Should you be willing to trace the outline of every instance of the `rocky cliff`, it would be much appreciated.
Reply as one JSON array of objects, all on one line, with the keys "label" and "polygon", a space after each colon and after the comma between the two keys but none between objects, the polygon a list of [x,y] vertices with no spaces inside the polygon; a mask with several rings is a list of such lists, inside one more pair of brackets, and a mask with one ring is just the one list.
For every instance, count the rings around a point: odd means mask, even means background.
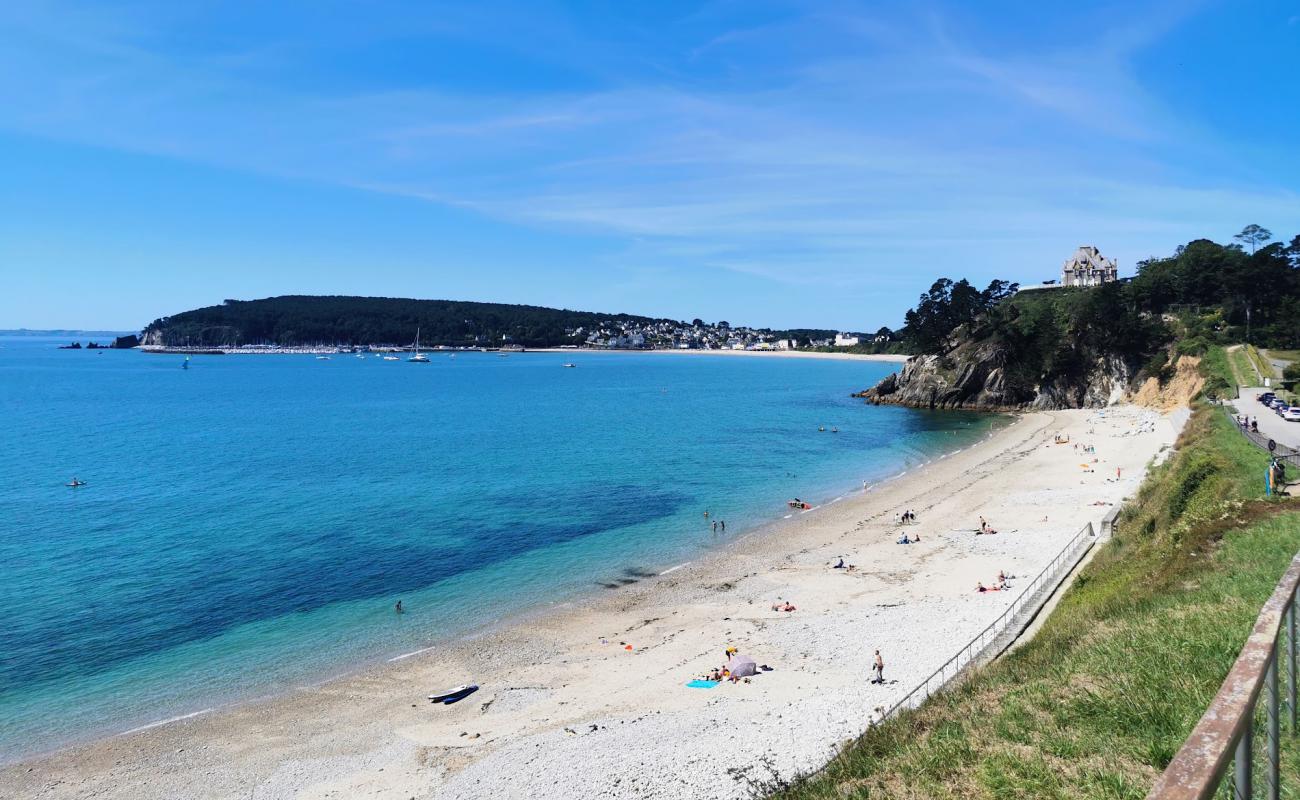
[{"label": "rocky cliff", "polygon": [[960,409],[982,411],[1100,407],[1121,401],[1132,388],[1134,369],[1123,359],[1113,356],[1094,356],[1077,361],[1075,369],[1057,374],[1033,375],[1013,364],[1005,350],[990,342],[967,342],[942,355],[923,355],[910,358],[901,372],[890,375],[873,387],[855,395],[876,404],[894,404],[926,409]]}]

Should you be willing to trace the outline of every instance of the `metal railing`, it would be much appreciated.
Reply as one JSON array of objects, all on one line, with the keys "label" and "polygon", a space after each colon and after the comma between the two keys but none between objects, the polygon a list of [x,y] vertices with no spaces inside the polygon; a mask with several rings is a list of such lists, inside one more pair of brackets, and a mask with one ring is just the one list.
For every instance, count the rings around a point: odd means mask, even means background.
[{"label": "metal railing", "polygon": [[[1063,567],[1072,568],[1095,541],[1094,527],[1089,521],[1052,560],[1020,593],[1008,608],[953,656],[884,713],[881,719],[889,719],[901,710],[917,707],[981,658],[982,654],[993,645],[1012,623],[1018,613],[1026,608],[1044,587],[1052,585],[1063,577],[1060,573]],[[1045,602],[1049,594],[1040,599]]]},{"label": "metal railing", "polygon": [[[1300,467],[1300,452],[1286,445],[1271,439],[1265,435],[1241,425],[1225,403],[1222,407],[1224,412],[1240,433],[1257,446],[1266,451],[1274,458],[1293,467]],[[1274,443],[1273,450],[1268,447],[1269,441]]]},{"label": "metal railing", "polygon": [[[1297,735],[1297,587],[1300,582],[1300,554],[1296,555],[1259,615],[1251,633],[1232,668],[1206,712],[1146,798],[1150,800],[1205,800],[1226,787],[1234,800],[1248,800],[1254,796],[1256,711],[1263,693],[1265,702],[1265,782],[1268,799],[1280,798],[1280,717],[1285,710],[1291,737]],[[1285,672],[1286,698],[1280,696],[1279,685],[1279,673]],[[1223,786],[1232,765],[1230,784]]]}]

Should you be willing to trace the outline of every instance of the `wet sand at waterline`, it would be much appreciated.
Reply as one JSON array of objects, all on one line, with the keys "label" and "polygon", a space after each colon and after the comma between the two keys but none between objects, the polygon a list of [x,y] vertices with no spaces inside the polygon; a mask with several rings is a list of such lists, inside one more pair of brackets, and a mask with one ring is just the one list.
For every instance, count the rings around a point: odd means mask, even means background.
[{"label": "wet sand at waterline", "polygon": [[[1097,522],[1140,483],[1145,465],[1173,443],[1184,415],[1160,416],[1146,409],[1119,407],[1098,411],[1034,412],[985,440],[873,487],[790,516],[690,564],[663,566],[661,574],[583,601],[552,608],[345,678],[101,740],[0,769],[0,796],[41,798],[302,798],[745,797],[752,783],[818,768],[840,743],[866,728],[875,709],[891,705],[1002,612],[1017,591],[977,594],[976,581],[992,585],[1000,569],[1029,580],[1088,522]],[[684,684],[722,663],[728,645],[773,668],[744,683],[692,690]],[[431,705],[424,696],[472,681],[482,690],[453,706]],[[885,661],[885,686],[870,685],[870,655],[878,647]],[[892,516],[909,508],[919,523],[900,529]],[[981,514],[999,534],[975,536]],[[903,530],[923,541],[906,547],[894,543]],[[798,606],[790,614],[769,609],[778,599]],[[853,572],[829,568],[840,557],[858,568]],[[1085,454],[1074,445],[1095,444],[1096,454]],[[1057,433],[1069,436],[1070,444],[1053,444]]]}]

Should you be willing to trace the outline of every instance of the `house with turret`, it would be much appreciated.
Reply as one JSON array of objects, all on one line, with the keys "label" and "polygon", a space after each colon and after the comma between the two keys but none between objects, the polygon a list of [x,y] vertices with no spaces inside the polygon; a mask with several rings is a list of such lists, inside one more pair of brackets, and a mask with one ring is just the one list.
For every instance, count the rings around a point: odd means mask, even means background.
[{"label": "house with turret", "polygon": [[1091,287],[1118,280],[1117,261],[1103,257],[1097,247],[1093,245],[1079,246],[1072,257],[1064,261],[1060,286]]}]

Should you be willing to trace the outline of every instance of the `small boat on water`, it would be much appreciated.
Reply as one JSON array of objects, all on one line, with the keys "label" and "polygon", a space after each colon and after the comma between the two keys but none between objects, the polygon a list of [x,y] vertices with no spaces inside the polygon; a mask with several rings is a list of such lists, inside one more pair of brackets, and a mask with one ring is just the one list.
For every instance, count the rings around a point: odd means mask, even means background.
[{"label": "small boat on water", "polygon": [[433,702],[448,705],[452,704],[461,700],[477,691],[480,687],[471,684],[459,686],[447,692],[429,695],[428,699]]},{"label": "small boat on water", "polygon": [[67,483],[66,486],[72,488],[80,487],[86,485],[86,481],[82,481],[75,477],[73,477],[72,480]]},{"label": "small boat on water", "polygon": [[382,360],[389,361],[399,361],[400,359],[399,357],[391,355],[386,355],[382,357]]},{"label": "small boat on water", "polygon": [[414,355],[407,359],[408,362],[417,363],[430,363],[430,359],[426,356],[420,353],[419,346],[419,328],[417,328],[417,333],[414,344]]},{"label": "small boat on water", "polygon": [[318,360],[331,360],[331,357],[327,355],[319,355],[315,358]]},{"label": "small boat on water", "polygon": [[575,368],[577,364],[571,363],[564,363],[562,366],[565,368]]}]

